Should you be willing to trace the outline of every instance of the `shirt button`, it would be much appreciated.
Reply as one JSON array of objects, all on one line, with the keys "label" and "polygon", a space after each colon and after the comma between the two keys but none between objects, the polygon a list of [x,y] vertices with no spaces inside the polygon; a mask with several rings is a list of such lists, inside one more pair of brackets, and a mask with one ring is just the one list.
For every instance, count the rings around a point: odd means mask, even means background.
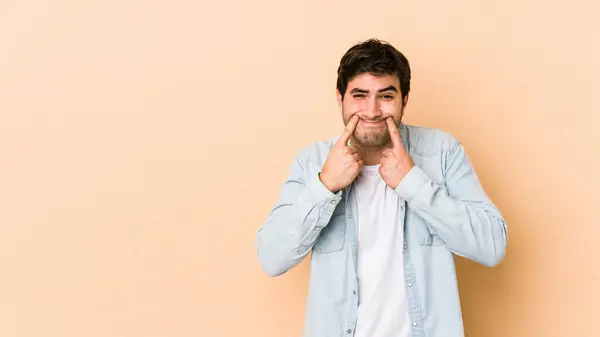
[{"label": "shirt button", "polygon": [[407,248],[407,244],[405,242],[404,247],[405,248]]},{"label": "shirt button", "polygon": [[357,294],[357,291],[355,290],[354,289],[352,293],[355,295]]},{"label": "shirt button", "polygon": [[352,219],[352,215],[348,215],[348,219]]},{"label": "shirt button", "polygon": [[400,206],[400,210],[404,210],[404,206]]},{"label": "shirt button", "polygon": [[409,287],[412,287],[413,285],[412,281],[411,283],[410,281],[408,284]]},{"label": "shirt button", "polygon": [[315,229],[315,230],[319,230],[322,228],[320,226],[316,226]]},{"label": "shirt button", "polygon": [[353,330],[349,329],[347,331],[348,334],[352,333],[352,331]]},{"label": "shirt button", "polygon": [[332,200],[331,202],[332,204],[336,204],[338,202],[336,200]]},{"label": "shirt button", "polygon": [[417,322],[415,321],[413,321],[412,324],[412,326],[416,327],[417,326]]}]

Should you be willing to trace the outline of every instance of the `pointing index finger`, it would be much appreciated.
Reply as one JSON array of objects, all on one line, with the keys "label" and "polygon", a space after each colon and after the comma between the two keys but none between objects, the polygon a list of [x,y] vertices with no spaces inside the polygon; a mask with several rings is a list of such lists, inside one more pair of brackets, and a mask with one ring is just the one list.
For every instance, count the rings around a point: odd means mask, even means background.
[{"label": "pointing index finger", "polygon": [[398,128],[393,117],[390,117],[386,119],[386,120],[388,127],[388,128],[392,142],[394,148],[402,148],[403,146],[401,138],[399,133]]},{"label": "pointing index finger", "polygon": [[338,142],[339,145],[346,146],[355,129],[359,119],[358,116],[354,115],[350,120],[346,126],[343,133],[342,134],[339,139]]}]

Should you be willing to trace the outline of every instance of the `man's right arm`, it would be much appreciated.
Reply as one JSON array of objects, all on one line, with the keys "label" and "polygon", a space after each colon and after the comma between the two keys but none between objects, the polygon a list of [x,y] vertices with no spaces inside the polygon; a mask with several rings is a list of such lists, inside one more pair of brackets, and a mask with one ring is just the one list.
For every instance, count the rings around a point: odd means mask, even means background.
[{"label": "man's right arm", "polygon": [[329,222],[336,206],[341,199],[341,191],[334,194],[322,183],[317,173],[305,179],[305,172],[302,161],[301,156],[297,156],[292,166],[287,179],[282,187],[278,201],[256,234],[256,246],[258,258],[261,266],[265,273],[272,277],[278,276],[293,268],[303,260],[314,245],[321,231]]}]

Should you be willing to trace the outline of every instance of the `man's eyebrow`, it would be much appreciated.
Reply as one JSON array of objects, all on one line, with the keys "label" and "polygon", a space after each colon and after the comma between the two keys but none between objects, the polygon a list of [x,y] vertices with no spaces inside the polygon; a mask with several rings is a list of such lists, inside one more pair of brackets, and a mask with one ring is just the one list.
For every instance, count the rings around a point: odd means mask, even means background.
[{"label": "man's eyebrow", "polygon": [[380,92],[391,91],[398,92],[397,88],[395,86],[391,85],[387,87],[379,90],[377,91]]},{"label": "man's eyebrow", "polygon": [[[378,90],[378,92],[382,92],[391,91],[398,92],[398,89],[393,85],[391,85],[389,86]],[[359,88],[355,88],[351,90],[351,93],[361,93],[365,94],[370,92],[369,91],[364,89]]]},{"label": "man's eyebrow", "polygon": [[358,88],[355,88],[351,90],[351,93],[367,93],[370,91]]}]

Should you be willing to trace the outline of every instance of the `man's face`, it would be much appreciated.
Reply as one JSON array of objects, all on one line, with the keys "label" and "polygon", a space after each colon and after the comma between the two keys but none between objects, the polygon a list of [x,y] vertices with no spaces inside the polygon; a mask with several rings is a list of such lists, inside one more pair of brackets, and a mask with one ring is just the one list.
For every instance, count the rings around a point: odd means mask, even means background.
[{"label": "man's face", "polygon": [[393,117],[396,124],[399,125],[407,102],[408,96],[403,101],[398,78],[392,75],[380,76],[375,76],[368,73],[363,73],[354,77],[349,83],[343,99],[338,91],[337,96],[338,103],[342,108],[342,116],[345,126],[354,114],[359,117],[359,121],[354,132],[352,143],[356,142],[361,146],[380,148],[386,146],[390,141],[390,134],[385,119],[389,117]]}]

